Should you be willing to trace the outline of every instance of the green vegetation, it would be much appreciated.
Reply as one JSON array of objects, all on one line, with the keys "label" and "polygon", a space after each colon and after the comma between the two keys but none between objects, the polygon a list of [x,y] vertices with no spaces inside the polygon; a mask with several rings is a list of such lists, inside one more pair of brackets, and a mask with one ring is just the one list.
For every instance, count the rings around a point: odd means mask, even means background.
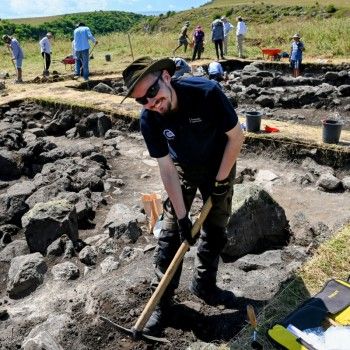
[{"label": "green vegetation", "polygon": [[[23,65],[25,76],[42,74],[42,62],[37,41],[49,30],[54,32],[53,49],[53,69],[62,72],[64,67],[59,61],[71,53],[70,39],[76,22],[83,21],[91,28],[99,43],[94,50],[94,59],[91,63],[91,71],[120,71],[132,60],[127,32],[130,36],[134,57],[149,55],[153,57],[171,56],[174,49],[177,45],[178,34],[184,22],[190,21],[189,34],[198,24],[203,27],[206,37],[205,51],[202,57],[206,59],[215,59],[215,51],[210,38],[210,24],[215,18],[226,15],[233,25],[237,15],[242,15],[248,26],[248,33],[245,40],[245,55],[251,59],[262,59],[261,48],[276,47],[289,52],[291,37],[295,32],[299,32],[306,47],[304,62],[330,59],[347,60],[350,56],[350,4],[344,0],[295,1],[292,7],[287,0],[272,0],[243,2],[236,0],[214,0],[200,7],[176,13],[172,11],[156,16],[143,16],[119,12],[99,12],[30,19],[26,22],[22,19],[15,23],[7,21],[0,21],[0,35],[4,32],[13,33],[20,41],[25,53],[25,59]],[[0,61],[0,71],[13,71],[7,47],[0,46],[0,53],[4,59]],[[235,34],[229,34],[228,58],[236,56]],[[181,47],[176,54],[191,59],[192,53],[190,47],[185,55]],[[104,58],[107,53],[112,55],[112,62],[106,62]],[[33,28],[39,28],[40,32],[32,32]],[[22,39],[30,36],[31,40]]]},{"label": "green vegetation", "polygon": [[79,22],[84,22],[92,31],[95,35],[101,35],[113,32],[126,32],[137,23],[142,20],[145,16],[133,13],[114,11],[97,11],[90,13],[83,13],[66,15],[59,17],[53,17],[52,21],[36,24],[33,21],[32,24],[24,23],[16,23],[12,21],[4,20],[0,21],[0,35],[7,34],[16,36],[19,40],[32,39],[36,40],[42,37],[49,31],[53,33],[55,37],[71,37],[76,24]]}]

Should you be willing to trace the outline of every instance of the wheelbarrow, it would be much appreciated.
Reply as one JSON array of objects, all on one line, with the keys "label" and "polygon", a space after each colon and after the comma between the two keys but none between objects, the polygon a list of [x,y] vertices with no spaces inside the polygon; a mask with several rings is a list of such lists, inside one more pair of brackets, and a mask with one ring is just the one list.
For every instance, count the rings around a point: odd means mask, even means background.
[{"label": "wheelbarrow", "polygon": [[69,66],[70,64],[71,70],[73,70],[73,66],[75,65],[76,60],[75,58],[71,56],[67,56],[67,57],[60,61],[65,65],[65,71],[68,64]]},{"label": "wheelbarrow", "polygon": [[282,50],[277,48],[261,48],[262,53],[263,57],[264,60],[265,56],[266,55],[268,59],[276,61],[280,60],[280,58],[279,54],[280,54]]}]

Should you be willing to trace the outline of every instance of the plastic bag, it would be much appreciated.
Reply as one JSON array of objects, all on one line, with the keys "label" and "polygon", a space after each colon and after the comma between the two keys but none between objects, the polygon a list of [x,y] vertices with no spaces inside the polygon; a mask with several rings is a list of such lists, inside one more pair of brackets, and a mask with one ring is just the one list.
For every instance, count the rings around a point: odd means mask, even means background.
[{"label": "plastic bag", "polygon": [[148,219],[148,225],[151,233],[159,217],[162,213],[163,209],[160,195],[156,193],[152,193],[150,194],[142,194],[142,201],[144,208],[146,214]]}]

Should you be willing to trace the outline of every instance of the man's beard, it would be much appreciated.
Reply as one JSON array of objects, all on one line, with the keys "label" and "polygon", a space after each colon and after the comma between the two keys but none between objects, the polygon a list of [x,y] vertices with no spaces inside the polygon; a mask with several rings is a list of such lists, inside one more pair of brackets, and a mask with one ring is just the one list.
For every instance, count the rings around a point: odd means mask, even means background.
[{"label": "man's beard", "polygon": [[171,102],[169,101],[167,101],[166,105],[165,110],[162,114],[162,116],[168,117],[169,116],[173,114],[173,111],[171,109]]}]

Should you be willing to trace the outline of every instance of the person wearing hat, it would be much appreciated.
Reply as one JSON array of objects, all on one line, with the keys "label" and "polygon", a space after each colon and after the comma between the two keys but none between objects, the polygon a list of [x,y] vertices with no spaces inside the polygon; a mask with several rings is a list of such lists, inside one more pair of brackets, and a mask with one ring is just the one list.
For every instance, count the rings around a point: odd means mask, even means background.
[{"label": "person wearing hat", "polygon": [[84,23],[80,22],[74,31],[74,45],[76,58],[75,75],[77,77],[83,75],[84,80],[87,81],[89,80],[89,50],[90,48],[89,41],[92,41],[97,46],[98,42],[92,34],[89,28]]},{"label": "person wearing hat", "polygon": [[242,18],[243,17],[238,16],[237,18],[236,35],[237,49],[238,53],[238,57],[243,58],[243,44],[244,38],[247,32],[247,27],[245,23]]},{"label": "person wearing hat", "polygon": [[14,62],[16,70],[17,78],[14,83],[23,83],[22,76],[22,63],[24,56],[23,51],[19,43],[15,38],[8,35],[3,35],[2,38],[5,43],[8,47],[12,54],[12,59]]},{"label": "person wearing hat", "polygon": [[42,56],[44,61],[44,70],[43,74],[45,75],[49,75],[49,69],[51,62],[52,49],[51,45],[51,41],[53,37],[52,33],[48,32],[39,42],[40,47]]},{"label": "person wearing hat", "polygon": [[300,36],[297,32],[296,34],[294,34],[292,38],[293,40],[291,44],[290,61],[292,72],[293,77],[298,77],[300,74],[301,65],[302,61],[302,54],[305,48],[303,42],[300,41]]},{"label": "person wearing hat", "polygon": [[[128,66],[123,72],[123,77],[128,90],[126,97],[131,97],[143,107],[140,117],[140,128],[150,155],[157,160],[162,181],[168,196],[163,205],[163,223],[154,257],[155,277],[151,285],[155,289],[182,242],[186,240],[191,246],[198,240],[194,274],[189,290],[210,305],[225,305],[232,308],[237,300],[232,292],[221,289],[215,284],[219,261],[219,255],[227,241],[225,227],[230,216],[236,163],[243,141],[243,136],[237,116],[231,104],[217,83],[204,78],[194,77],[171,80],[176,68],[174,61],[168,58],[153,60],[149,57],[141,57]],[[179,283],[181,264],[143,330],[146,334],[159,335],[164,327],[167,313],[171,311],[172,298]],[[193,238],[191,234],[192,224],[189,214],[192,203],[198,189],[204,202],[211,196],[213,202],[213,206],[204,222],[199,237]]]},{"label": "person wearing hat", "polygon": [[180,36],[179,34],[178,41],[178,46],[174,49],[173,54],[174,56],[175,54],[175,52],[182,46],[184,46],[184,52],[186,53],[189,42],[188,39],[188,34],[187,34],[190,23],[189,21],[186,21],[181,29]]},{"label": "person wearing hat", "polygon": [[182,58],[180,57],[176,57],[172,59],[174,61],[176,66],[176,70],[173,76],[173,78],[179,78],[183,76],[183,75],[187,73],[191,73],[192,70],[190,65]]},{"label": "person wearing hat", "polygon": [[225,16],[223,16],[222,15],[221,20],[223,23],[224,34],[223,47],[224,55],[227,55],[228,37],[229,32],[235,27],[229,22]]},{"label": "person wearing hat", "polygon": [[205,34],[200,25],[198,25],[195,30],[193,34],[193,41],[194,45],[193,50],[192,60],[193,62],[196,58],[200,59],[204,48],[204,40]]}]

